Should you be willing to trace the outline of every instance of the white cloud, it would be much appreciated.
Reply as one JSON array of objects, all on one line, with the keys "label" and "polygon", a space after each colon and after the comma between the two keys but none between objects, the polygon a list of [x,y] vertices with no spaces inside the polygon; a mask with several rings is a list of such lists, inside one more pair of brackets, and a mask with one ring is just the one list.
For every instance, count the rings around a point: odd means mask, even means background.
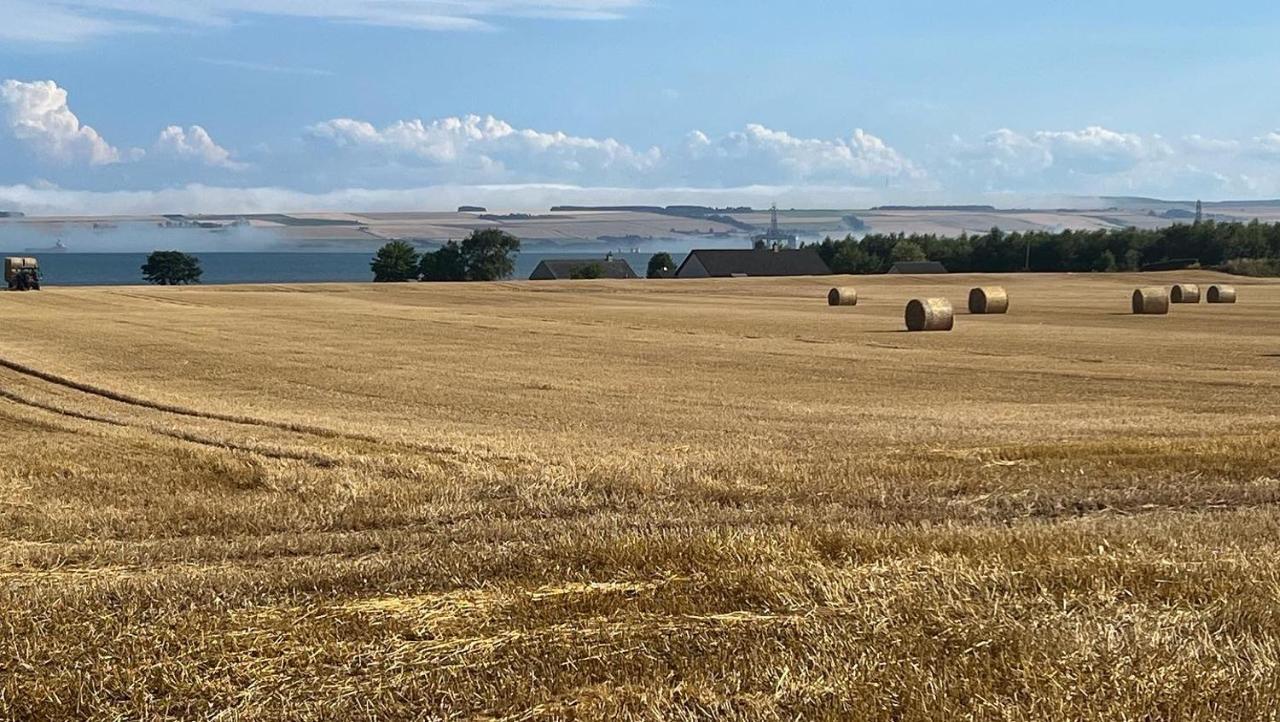
[{"label": "white cloud", "polygon": [[1136,134],[1115,132],[1098,126],[1092,126],[1079,131],[1041,131],[1034,134],[1033,139],[1036,143],[1048,149],[1053,157],[1053,165],[1079,172],[1095,174],[1116,172],[1132,168],[1144,161],[1160,159],[1173,154],[1170,146],[1158,135],[1144,137]]},{"label": "white cloud", "polygon": [[978,144],[969,146],[957,140],[959,158],[966,162],[976,162],[1002,174],[1018,177],[1049,171],[1090,174],[1108,174],[1130,169],[1143,162],[1168,157],[1174,150],[1159,136],[1142,136],[1130,133],[1121,133],[1097,126],[1093,126],[1080,130],[1056,131],[1041,131],[1025,134],[1005,128],[990,133]]},{"label": "white cloud", "polygon": [[165,128],[160,134],[154,146],[156,154],[160,156],[201,162],[207,165],[232,169],[244,167],[231,159],[231,153],[216,143],[205,129],[197,124],[185,129],[176,125]]},{"label": "white cloud", "polygon": [[1208,149],[1210,142],[1197,136],[1190,137],[1175,145],[1160,136],[1118,132],[1097,125],[1078,130],[1044,130],[1025,133],[1005,128],[990,133],[975,144],[955,138],[945,163],[945,182],[955,188],[965,184],[989,191],[1057,192],[1090,194],[1153,193],[1170,188],[1170,184],[1194,176],[1202,181],[1209,176],[1187,163],[1186,157],[1195,144]]},{"label": "white cloud", "polygon": [[1241,143],[1236,140],[1220,139],[1203,136],[1199,134],[1193,134],[1182,137],[1182,145],[1191,152],[1214,154],[1234,153],[1241,148]]},{"label": "white cloud", "polygon": [[926,176],[922,170],[878,137],[856,129],[848,139],[825,140],[801,138],[756,124],[714,139],[696,130],[679,146],[638,149],[614,139],[576,136],[560,131],[521,129],[493,116],[465,116],[426,121],[410,120],[379,127],[365,121],[344,118],[327,121],[307,128],[308,138],[341,155],[326,162],[359,173],[361,169],[383,172],[383,181],[389,168],[398,169],[412,181],[484,183],[551,182],[597,185],[621,184],[646,187],[675,183],[731,188],[751,184],[845,184],[903,178],[918,186]]},{"label": "white cloud", "polygon": [[687,165],[684,174],[723,183],[735,183],[747,178],[765,182],[834,181],[862,181],[888,177],[922,179],[924,172],[883,140],[858,128],[849,138],[829,140],[802,138],[757,124],[750,124],[742,131],[736,131],[714,139],[699,130],[688,135],[681,162]]},{"label": "white cloud", "polygon": [[91,165],[103,165],[121,161],[121,153],[100,136],[92,127],[83,124],[68,106],[67,92],[52,81],[23,82],[15,80],[6,80],[0,86],[0,111],[4,113],[5,130],[19,141],[29,146],[41,158],[62,163],[87,163]]},{"label": "white cloud", "polygon": [[0,41],[52,43],[72,43],[114,33],[145,31],[146,27],[124,18],[106,19],[42,0],[3,0],[0,4],[3,20],[0,24]]},{"label": "white cloud", "polygon": [[1266,155],[1275,156],[1280,155],[1280,131],[1272,131],[1254,139],[1254,144],[1257,150]]},{"label": "white cloud", "polygon": [[959,138],[953,139],[959,149],[957,165],[962,165],[973,171],[984,165],[997,175],[1007,177],[1019,177],[1042,172],[1053,164],[1054,159],[1051,150],[1032,138],[1006,128],[991,132],[977,145],[968,147]]},{"label": "white cloud", "polygon": [[638,151],[616,140],[573,136],[565,133],[520,129],[492,116],[471,116],[451,117],[426,122],[421,120],[400,121],[379,129],[369,122],[343,118],[324,122],[307,128],[310,137],[333,147],[347,150],[357,157],[373,155],[440,170],[451,179],[465,178],[483,181],[542,179],[569,180],[580,178],[598,179],[614,175],[643,174],[658,166],[663,156],[657,148]]},{"label": "white cloud", "polygon": [[[796,198],[794,205],[826,204],[851,208],[858,198],[876,202],[959,202],[984,193],[1252,197],[1280,194],[1280,130],[1237,141],[1189,134],[1170,141],[1159,135],[1122,132],[1096,126],[1075,130],[997,130],[970,144],[956,137],[944,153],[920,162],[861,128],[843,137],[813,139],[754,123],[718,136],[698,131],[666,146],[641,147],[612,138],[520,127],[496,117],[475,115],[375,124],[359,119],[337,118],[309,126],[293,142],[251,145],[247,156],[236,156],[199,125],[166,127],[147,152],[116,149],[70,110],[66,91],[52,81],[24,82],[9,80],[0,85],[0,141],[31,150],[31,160],[19,153],[0,182],[16,183],[37,175],[91,189],[170,187],[166,190],[86,194],[84,203],[115,208],[138,206],[170,210],[253,210],[424,207],[423,199],[449,199],[441,208],[488,198],[487,204],[540,208],[561,202],[646,203],[658,195],[674,202],[701,198],[732,204],[735,197],[752,203],[785,197]],[[9,186],[29,204],[55,207],[77,191]],[[235,169],[247,189],[173,185],[210,180],[209,168]],[[148,161],[121,167],[121,161],[144,159]],[[208,204],[190,189],[210,194]]]},{"label": "white cloud", "polygon": [[47,0],[37,3],[30,0],[5,0],[5,20],[0,25],[0,37],[12,40],[65,42],[127,31],[150,30],[172,25],[227,25],[242,17],[256,15],[302,18],[428,30],[469,30],[491,28],[489,19],[501,17],[539,17],[576,20],[600,20],[620,18],[646,0],[320,0],[312,3],[295,0],[204,0],[195,3],[170,0]]}]

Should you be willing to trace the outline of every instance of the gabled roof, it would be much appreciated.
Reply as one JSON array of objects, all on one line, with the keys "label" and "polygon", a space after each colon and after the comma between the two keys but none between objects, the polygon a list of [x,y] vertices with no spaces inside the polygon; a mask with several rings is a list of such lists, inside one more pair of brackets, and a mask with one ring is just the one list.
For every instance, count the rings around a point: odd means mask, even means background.
[{"label": "gabled roof", "polygon": [[599,278],[616,279],[632,279],[638,277],[627,261],[623,259],[596,259],[548,259],[541,261],[531,274],[530,280],[571,280],[576,272],[593,265],[599,266],[601,270]]},{"label": "gabled roof", "polygon": [[935,261],[912,261],[910,262],[896,262],[887,272],[891,274],[944,274],[949,272],[942,263]]},{"label": "gabled roof", "polygon": [[718,277],[741,276],[791,276],[828,275],[832,272],[814,248],[797,249],[731,249],[693,250],[677,270],[676,277],[690,277],[701,276]]}]

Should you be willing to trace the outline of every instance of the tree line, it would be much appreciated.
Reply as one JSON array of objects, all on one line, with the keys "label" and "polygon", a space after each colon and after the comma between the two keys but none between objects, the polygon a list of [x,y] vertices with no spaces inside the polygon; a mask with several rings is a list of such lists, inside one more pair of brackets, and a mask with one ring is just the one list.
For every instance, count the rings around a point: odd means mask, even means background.
[{"label": "tree line", "polygon": [[[941,236],[934,234],[868,234],[859,239],[850,235],[838,240],[829,237],[813,246],[834,273],[865,274],[884,273],[897,261],[940,261],[950,272],[1084,272],[1135,271],[1154,264],[1175,261],[1247,275],[1280,275],[1280,224],[1206,221],[1152,229],[1034,231],[1007,233],[997,228],[980,235]],[[376,282],[421,281],[491,281],[509,278],[514,270],[514,258],[521,248],[518,237],[493,228],[474,231],[460,242],[451,240],[435,251],[421,252],[406,241],[392,241],[379,248],[370,264]],[[178,251],[158,251],[150,255],[142,269],[145,281],[164,285],[198,283],[202,274],[198,258]],[[650,260],[646,275],[650,278],[670,277],[676,267],[669,253],[657,253]],[[581,277],[595,277],[591,268]]]},{"label": "tree line", "polygon": [[1160,262],[1181,261],[1252,275],[1273,275],[1280,272],[1280,225],[1251,222],[1216,222],[1211,220],[1193,224],[1178,224],[1158,229],[1080,230],[1013,232],[1009,234],[997,228],[980,235],[941,236],[934,234],[869,234],[859,239],[847,235],[842,241],[829,238],[813,246],[834,272],[860,274],[885,273],[896,261],[940,261],[950,272],[1012,272],[1026,270],[1051,272],[1134,271]]},{"label": "tree line", "polygon": [[493,228],[474,231],[460,242],[451,240],[435,251],[420,252],[410,243],[398,240],[387,243],[378,250],[370,265],[375,282],[404,282],[413,280],[432,281],[491,281],[509,278],[514,271],[514,258],[520,249],[520,240],[509,233]]}]

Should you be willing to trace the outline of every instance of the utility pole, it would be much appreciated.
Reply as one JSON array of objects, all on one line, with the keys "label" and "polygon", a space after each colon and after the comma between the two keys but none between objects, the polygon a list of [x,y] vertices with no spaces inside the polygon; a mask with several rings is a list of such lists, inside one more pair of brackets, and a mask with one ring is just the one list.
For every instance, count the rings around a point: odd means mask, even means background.
[{"label": "utility pole", "polygon": [[1024,270],[1026,272],[1030,272],[1030,264],[1031,242],[1031,235],[1027,234],[1026,252]]}]

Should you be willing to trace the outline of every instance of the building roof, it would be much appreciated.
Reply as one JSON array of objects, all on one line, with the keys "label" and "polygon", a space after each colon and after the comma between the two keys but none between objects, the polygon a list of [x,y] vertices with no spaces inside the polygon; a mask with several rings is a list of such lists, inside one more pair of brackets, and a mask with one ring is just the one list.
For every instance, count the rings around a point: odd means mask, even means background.
[{"label": "building roof", "polygon": [[625,259],[611,259],[590,258],[586,259],[549,259],[541,261],[530,276],[530,280],[570,280],[579,270],[595,265],[600,267],[600,273],[599,278],[614,279],[628,279],[639,278]]},{"label": "building roof", "polygon": [[832,272],[814,248],[797,249],[757,249],[693,250],[677,270],[676,277],[708,276],[712,277],[747,276],[789,276],[828,275]]},{"label": "building roof", "polygon": [[896,262],[887,272],[891,274],[944,274],[949,272],[942,263],[935,261],[912,261],[910,262]]}]

